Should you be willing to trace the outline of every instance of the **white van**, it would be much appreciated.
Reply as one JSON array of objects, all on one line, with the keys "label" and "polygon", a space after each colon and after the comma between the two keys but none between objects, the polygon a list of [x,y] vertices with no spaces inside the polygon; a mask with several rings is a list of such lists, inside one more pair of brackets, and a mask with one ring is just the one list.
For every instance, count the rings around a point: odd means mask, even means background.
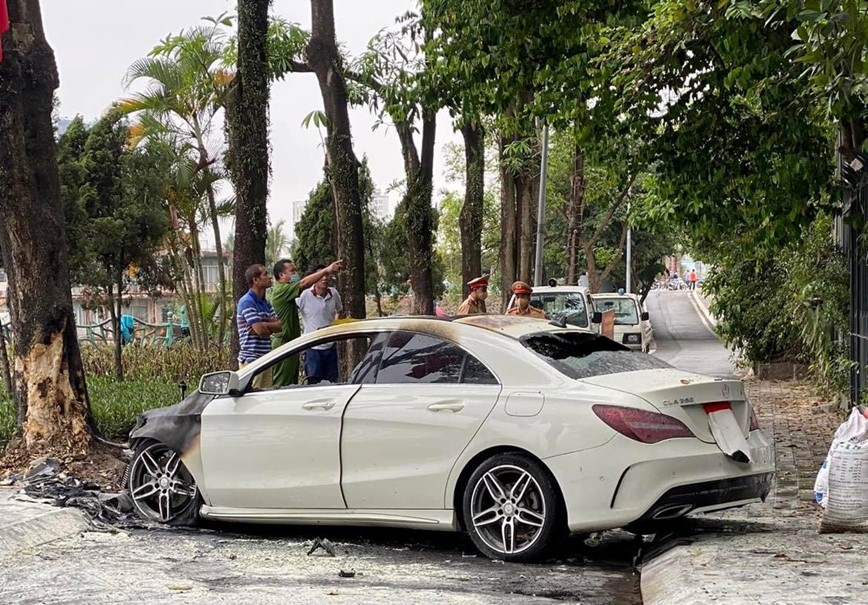
[{"label": "white van", "polygon": [[638,297],[632,294],[602,293],[593,294],[592,302],[594,310],[601,313],[611,309],[615,310],[614,340],[634,350],[645,352],[649,351],[652,335],[648,312],[642,309]]}]

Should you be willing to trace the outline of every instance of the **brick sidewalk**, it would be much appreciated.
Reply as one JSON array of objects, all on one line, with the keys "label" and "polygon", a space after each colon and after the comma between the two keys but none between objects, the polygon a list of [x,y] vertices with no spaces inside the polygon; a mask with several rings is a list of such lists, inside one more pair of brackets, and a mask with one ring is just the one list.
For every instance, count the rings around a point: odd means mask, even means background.
[{"label": "brick sidewalk", "polygon": [[751,380],[745,383],[748,395],[755,407],[761,427],[775,444],[777,470],[773,488],[766,502],[698,517],[689,544],[678,546],[645,563],[642,570],[643,602],[647,605],[699,605],[713,602],[717,605],[854,604],[868,602],[868,540],[857,534],[818,534],[821,510],[813,501],[813,487],[817,472],[825,457],[834,432],[845,414],[801,383]]}]

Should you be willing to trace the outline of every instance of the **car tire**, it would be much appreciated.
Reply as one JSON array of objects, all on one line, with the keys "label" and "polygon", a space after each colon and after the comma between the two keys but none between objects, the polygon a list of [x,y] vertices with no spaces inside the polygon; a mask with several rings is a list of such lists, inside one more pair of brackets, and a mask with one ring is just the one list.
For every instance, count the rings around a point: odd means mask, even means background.
[{"label": "car tire", "polygon": [[540,559],[559,543],[566,533],[565,514],[557,485],[550,472],[540,463],[527,455],[516,453],[496,454],[482,462],[471,475],[465,487],[462,502],[464,526],[479,552],[490,558],[511,562],[526,562]]},{"label": "car tire", "polygon": [[125,482],[135,511],[142,519],[170,525],[195,525],[198,520],[198,513],[202,503],[202,499],[193,477],[182,461],[179,453],[155,440],[143,440],[138,445],[125,473]]}]

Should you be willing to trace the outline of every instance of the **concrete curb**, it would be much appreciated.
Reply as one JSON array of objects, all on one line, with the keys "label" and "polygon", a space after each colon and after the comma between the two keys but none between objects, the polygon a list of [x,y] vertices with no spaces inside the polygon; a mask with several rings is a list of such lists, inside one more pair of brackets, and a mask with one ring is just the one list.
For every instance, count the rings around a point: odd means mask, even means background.
[{"label": "concrete curb", "polygon": [[704,605],[709,602],[710,595],[692,577],[693,568],[689,561],[702,553],[701,549],[688,546],[676,546],[642,565],[640,577],[640,591],[643,605]]},{"label": "concrete curb", "polygon": [[11,556],[23,550],[68,537],[91,528],[90,524],[81,511],[70,508],[58,508],[43,504],[14,500],[15,490],[0,490],[0,558]]}]

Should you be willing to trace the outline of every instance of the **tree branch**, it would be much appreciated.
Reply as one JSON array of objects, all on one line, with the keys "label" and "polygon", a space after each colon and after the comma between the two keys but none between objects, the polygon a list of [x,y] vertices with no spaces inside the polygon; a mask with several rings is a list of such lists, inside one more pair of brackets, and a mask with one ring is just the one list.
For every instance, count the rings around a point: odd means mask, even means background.
[{"label": "tree branch", "polygon": [[609,225],[615,213],[626,198],[637,177],[637,173],[629,178],[629,181],[626,186],[621,192],[618,197],[609,209],[604,218],[600,223],[590,240],[586,240],[589,246],[593,247]]},{"label": "tree branch", "polygon": [[314,73],[314,71],[308,63],[300,61],[294,60],[290,61],[291,72],[296,73]]}]

